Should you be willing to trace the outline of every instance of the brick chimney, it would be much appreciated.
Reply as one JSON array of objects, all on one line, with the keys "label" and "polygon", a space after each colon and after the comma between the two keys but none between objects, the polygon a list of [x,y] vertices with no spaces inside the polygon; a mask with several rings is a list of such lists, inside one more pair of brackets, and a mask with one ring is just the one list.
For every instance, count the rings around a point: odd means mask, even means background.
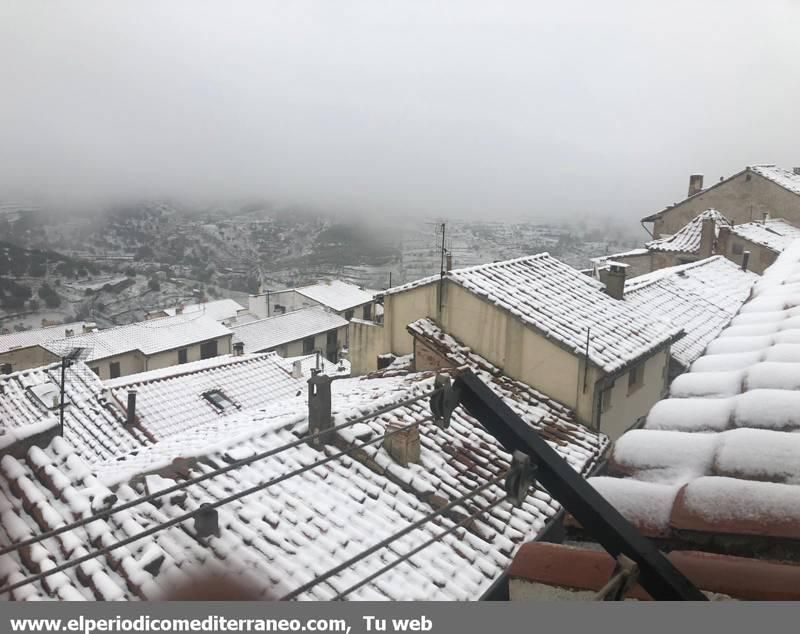
[{"label": "brick chimney", "polygon": [[605,292],[610,296],[618,300],[622,300],[624,296],[624,289],[628,265],[620,262],[609,262],[607,267],[600,269],[599,274],[601,282],[605,284]]},{"label": "brick chimney", "polygon": [[330,431],[333,426],[333,420],[331,414],[331,377],[322,373],[313,375],[308,381],[308,406],[309,434],[321,434],[311,440],[312,447],[319,448],[333,441],[334,432]]},{"label": "brick chimney", "polygon": [[689,179],[688,198],[702,191],[703,187],[703,174],[692,174]]},{"label": "brick chimney", "polygon": [[709,217],[702,219],[699,255],[702,258],[706,258],[712,256],[714,252],[714,245],[716,237],[715,230],[715,222],[714,218]]}]

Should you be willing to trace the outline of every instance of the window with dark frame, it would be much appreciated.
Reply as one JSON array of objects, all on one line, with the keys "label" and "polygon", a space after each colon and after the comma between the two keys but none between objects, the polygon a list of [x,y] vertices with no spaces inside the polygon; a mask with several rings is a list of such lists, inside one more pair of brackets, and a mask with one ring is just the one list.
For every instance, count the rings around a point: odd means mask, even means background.
[{"label": "window with dark frame", "polygon": [[121,370],[119,362],[110,362],[110,378],[117,378],[121,376]]},{"label": "window with dark frame", "polygon": [[372,305],[370,304],[366,304],[363,309],[364,320],[368,320],[368,321],[372,319]]},{"label": "window with dark frame", "polygon": [[184,364],[188,362],[188,350],[187,348],[183,348],[178,350],[178,364]]},{"label": "window with dark frame", "polygon": [[220,413],[234,409],[238,409],[238,405],[231,399],[220,389],[214,389],[203,393],[202,396],[206,401],[210,403],[212,407]]},{"label": "window with dark frame", "polygon": [[314,350],[315,337],[311,336],[304,339],[302,344],[303,346],[303,354],[311,354]]},{"label": "window with dark frame", "polygon": [[214,340],[201,344],[200,349],[200,359],[206,359],[216,357],[218,354],[217,340]]}]

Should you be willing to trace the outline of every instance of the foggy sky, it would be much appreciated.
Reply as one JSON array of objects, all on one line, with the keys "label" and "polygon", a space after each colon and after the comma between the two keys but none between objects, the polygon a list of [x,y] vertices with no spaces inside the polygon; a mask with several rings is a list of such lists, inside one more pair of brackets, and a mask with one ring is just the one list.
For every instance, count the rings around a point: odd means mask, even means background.
[{"label": "foggy sky", "polygon": [[40,193],[59,201],[88,201],[108,197],[208,199],[260,198],[378,214],[417,214],[480,217],[564,218],[582,214],[610,214],[633,221],[685,196],[689,172],[704,172],[708,184],[758,161],[800,166],[798,131],[800,92],[800,3],[792,0],[751,0],[495,2],[333,1],[235,2],[169,1],[59,2],[0,0],[0,198]]}]

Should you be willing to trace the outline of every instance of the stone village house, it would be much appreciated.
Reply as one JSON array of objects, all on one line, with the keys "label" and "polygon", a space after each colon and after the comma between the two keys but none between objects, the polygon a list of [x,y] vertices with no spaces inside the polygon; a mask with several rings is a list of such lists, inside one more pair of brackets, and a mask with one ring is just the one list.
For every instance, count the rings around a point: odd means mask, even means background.
[{"label": "stone village house", "polygon": [[349,323],[350,357],[353,374],[363,374],[377,369],[380,354],[408,355],[414,352],[414,341],[406,326],[428,316],[442,329],[513,378],[536,389],[575,411],[578,421],[615,439],[634,424],[666,392],[671,344],[683,331],[607,295],[602,284],[544,253],[517,259],[450,271],[385,291],[383,324],[354,319]]}]

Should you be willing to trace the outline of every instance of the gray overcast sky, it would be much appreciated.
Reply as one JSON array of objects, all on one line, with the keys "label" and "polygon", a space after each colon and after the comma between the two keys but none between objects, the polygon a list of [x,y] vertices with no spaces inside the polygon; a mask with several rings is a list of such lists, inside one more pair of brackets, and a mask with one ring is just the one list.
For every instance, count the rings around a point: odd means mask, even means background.
[{"label": "gray overcast sky", "polygon": [[578,213],[614,214],[632,221],[684,196],[690,171],[704,172],[708,183],[758,161],[800,166],[798,124],[800,97],[800,3],[795,0],[726,0],[503,2],[328,1],[236,2],[173,1],[55,2],[0,0],[0,196],[34,192],[71,200],[103,196],[229,198],[260,196],[282,201],[384,213],[424,213],[471,217],[520,216],[561,219]]}]

